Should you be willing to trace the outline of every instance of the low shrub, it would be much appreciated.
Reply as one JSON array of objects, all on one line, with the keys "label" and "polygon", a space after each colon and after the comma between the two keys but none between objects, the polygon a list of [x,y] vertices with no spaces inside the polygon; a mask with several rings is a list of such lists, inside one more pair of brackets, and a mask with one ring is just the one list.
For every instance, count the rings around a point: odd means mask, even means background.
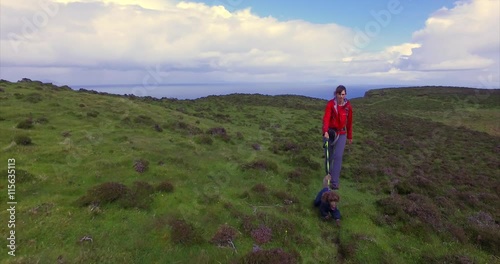
[{"label": "low shrub", "polygon": [[253,145],[252,143],[252,148],[255,150],[260,151],[261,149],[262,148],[260,144],[254,143]]},{"label": "low shrub", "polygon": [[251,231],[251,235],[254,240],[257,244],[264,244],[268,242],[272,239],[272,231],[269,227],[262,225],[258,227],[258,228]]},{"label": "low shrub", "polygon": [[215,128],[211,128],[206,132],[209,134],[214,136],[219,135],[227,135],[226,129],[222,127],[213,127]]},{"label": "low shrub", "polygon": [[236,237],[238,233],[238,231],[234,228],[226,224],[219,226],[219,228],[210,241],[213,244],[220,247],[227,247],[234,246],[231,244]]},{"label": "low shrub", "polygon": [[306,186],[309,185],[310,181],[310,180],[305,169],[301,168],[297,168],[292,171],[290,171],[287,175],[287,177],[291,182],[304,185]]},{"label": "low shrub", "polygon": [[41,124],[46,124],[50,121],[45,117],[41,117],[35,120],[37,121],[34,122]]},{"label": "low shrub", "polygon": [[259,193],[265,193],[267,192],[267,188],[264,184],[260,183],[259,183],[255,185],[250,189],[254,192]]},{"label": "low shrub", "polygon": [[495,221],[494,217],[490,214],[486,212],[482,211],[480,211],[468,217],[467,219],[469,223],[480,228],[497,227],[498,227],[498,225]]},{"label": "low shrub", "polygon": [[159,132],[163,132],[163,129],[160,125],[156,124],[154,126],[155,131]]},{"label": "low shrub", "polygon": [[416,189],[415,186],[413,186],[408,180],[402,179],[404,180],[399,181],[394,187],[398,194],[405,195],[412,193],[417,190]]},{"label": "low shrub", "polygon": [[246,264],[268,263],[293,264],[300,262],[300,256],[297,252],[289,253],[280,248],[271,249],[265,250],[261,249],[255,246],[253,251],[243,256],[239,263]]},{"label": "low shrub", "polygon": [[94,110],[93,110],[89,112],[87,112],[87,116],[90,117],[94,117],[94,118],[98,116],[99,114],[99,112]]},{"label": "low shrub", "polygon": [[191,125],[182,121],[178,121],[170,124],[169,123],[169,128],[174,131],[188,134],[189,135],[198,135],[203,133],[203,130],[197,127],[198,126]]},{"label": "low shrub", "polygon": [[148,183],[143,181],[135,181],[132,186],[131,190],[126,193],[121,197],[119,201],[120,205],[124,208],[129,208],[148,209],[153,201],[151,195],[154,191],[154,187]]},{"label": "low shrub", "polygon": [[19,145],[31,145],[32,143],[32,139],[29,137],[25,135],[16,135],[14,139],[15,143]]},{"label": "low shrub", "polygon": [[26,119],[18,123],[16,127],[20,129],[29,129],[33,128],[33,122],[31,118],[30,119]]},{"label": "low shrub", "polygon": [[141,197],[146,197],[151,195],[154,191],[154,187],[150,184],[144,181],[136,181],[133,183],[132,192],[133,193]]},{"label": "low shrub", "polygon": [[222,127],[213,127],[215,128],[210,128],[207,132],[208,135],[214,136],[221,139],[226,142],[229,142],[231,139],[229,135],[227,133],[226,129]]},{"label": "low shrub", "polygon": [[17,169],[16,172],[16,182],[22,183],[35,181],[36,179],[35,175],[27,171],[21,169]]},{"label": "low shrub", "polygon": [[197,230],[189,223],[182,219],[177,219],[173,218],[168,223],[171,228],[171,240],[174,244],[185,245],[191,245],[198,244],[202,242],[202,237],[198,230]]},{"label": "low shrub", "polygon": [[275,143],[272,147],[273,153],[278,154],[284,152],[289,152],[296,153],[300,152],[301,149],[297,143],[291,141],[287,141],[283,142],[278,141],[278,143]]},{"label": "low shrub", "polygon": [[426,223],[426,225],[430,225],[434,230],[439,231],[439,230],[443,223],[442,222],[441,215],[439,210],[432,200],[428,197],[423,195],[413,193],[404,198],[401,205],[406,213],[412,217],[416,217],[422,221],[420,222]]},{"label": "low shrub", "polygon": [[498,256],[498,252],[500,252],[500,230],[497,225],[496,227],[483,227],[485,228],[477,227],[470,227],[471,240],[475,242],[481,249],[490,253]]},{"label": "low shrub", "polygon": [[260,170],[277,172],[278,170],[278,166],[275,162],[267,160],[257,160],[246,164],[242,166],[244,170],[245,169],[255,169]]},{"label": "low shrub", "polygon": [[149,164],[148,160],[140,159],[135,161],[133,166],[135,171],[139,173],[143,173],[148,170]]},{"label": "low shrub", "polygon": [[292,158],[290,163],[295,166],[301,167],[304,168],[308,168],[312,170],[319,170],[322,168],[321,167],[320,163],[317,162],[312,159],[308,156],[302,155],[294,155]]},{"label": "low shrub", "polygon": [[287,205],[294,204],[299,202],[299,199],[292,195],[288,192],[282,191],[275,191],[277,192],[273,192],[273,196],[279,199],[282,203]]},{"label": "low shrub", "polygon": [[54,203],[43,203],[39,204],[34,207],[33,207],[28,211],[30,215],[34,216],[39,215],[46,215],[46,216],[50,215],[51,212],[55,205]]},{"label": "low shrub", "polygon": [[420,263],[437,264],[445,263],[464,264],[469,264],[476,263],[474,260],[465,255],[453,254],[449,254],[441,256],[435,256],[433,255],[434,253],[429,252],[429,254],[423,254],[425,255],[421,258]]},{"label": "low shrub", "polygon": [[393,224],[398,221],[401,220],[405,221],[409,220],[409,216],[405,215],[404,208],[402,207],[398,197],[386,197],[388,198],[384,198],[377,201],[376,204],[381,211],[382,215],[384,215],[384,219],[387,224]]},{"label": "low shrub", "polygon": [[208,135],[201,135],[195,139],[195,142],[199,144],[210,145],[214,144],[213,143],[213,139]]},{"label": "low shrub", "polygon": [[151,126],[155,125],[155,121],[150,117],[145,115],[138,115],[140,116],[136,116],[133,121],[134,123],[139,124],[149,125]]},{"label": "low shrub", "polygon": [[244,232],[245,232],[248,234],[250,234],[252,230],[253,230],[258,227],[257,220],[255,216],[251,215],[246,215],[238,212],[238,214],[233,214],[233,216],[239,218],[241,221],[241,226]]},{"label": "low shrub", "polygon": [[448,224],[446,227],[446,230],[445,235],[448,234],[452,239],[456,240],[461,243],[465,243],[468,242],[468,238],[466,233],[464,229],[456,225],[452,224]]},{"label": "low shrub", "polygon": [[293,236],[297,235],[297,224],[294,223],[287,218],[279,217],[272,215],[264,213],[258,213],[257,216],[260,222],[264,224],[268,227],[273,230],[273,237],[278,238],[282,238],[285,236]]},{"label": "low shrub", "polygon": [[214,120],[216,120],[221,123],[232,123],[232,121],[230,115],[224,114],[215,114],[213,117]]},{"label": "low shrub", "polygon": [[433,230],[433,227],[417,218],[412,218],[407,221],[401,223],[397,230],[402,233],[406,234],[410,234],[415,237],[421,240],[422,241],[430,241],[432,240],[432,236],[435,234],[439,235],[443,237],[443,235],[450,235],[448,234],[438,233]]},{"label": "low shrub", "polygon": [[130,117],[129,116],[125,116],[121,121],[122,124],[128,126],[132,126],[132,121]]},{"label": "low shrub", "polygon": [[42,101],[42,95],[38,93],[31,93],[26,96],[25,95],[25,100],[28,102],[33,103],[37,103],[41,101]]},{"label": "low shrub", "polygon": [[161,181],[156,187],[156,191],[170,193],[174,191],[174,187],[172,183],[169,181]]},{"label": "low shrub", "polygon": [[355,256],[359,246],[358,244],[360,240],[358,235],[355,234],[353,238],[348,239],[344,240],[344,239],[338,241],[338,257],[340,263],[344,262],[341,260],[352,259],[355,257]]},{"label": "low shrub", "polygon": [[123,197],[130,192],[129,188],[123,184],[115,182],[105,182],[88,190],[86,194],[78,199],[76,203],[80,206],[87,206],[91,204],[106,204],[114,202]]}]

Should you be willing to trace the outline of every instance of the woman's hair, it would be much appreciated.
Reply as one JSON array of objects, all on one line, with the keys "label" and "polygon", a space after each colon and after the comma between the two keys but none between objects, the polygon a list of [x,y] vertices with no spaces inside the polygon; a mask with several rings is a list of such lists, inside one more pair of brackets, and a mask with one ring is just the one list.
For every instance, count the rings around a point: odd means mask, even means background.
[{"label": "woman's hair", "polygon": [[328,192],[323,193],[321,197],[322,202],[326,203],[335,202],[339,202],[340,198],[339,196],[336,192],[332,191],[328,191]]},{"label": "woman's hair", "polygon": [[342,85],[339,85],[336,89],[335,94],[339,94],[343,91],[347,92],[346,91],[346,87]]}]

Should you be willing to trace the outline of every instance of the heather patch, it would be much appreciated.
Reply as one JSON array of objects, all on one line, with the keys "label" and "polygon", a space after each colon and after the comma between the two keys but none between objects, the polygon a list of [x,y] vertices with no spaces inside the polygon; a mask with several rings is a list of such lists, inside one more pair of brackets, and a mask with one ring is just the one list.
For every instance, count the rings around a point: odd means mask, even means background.
[{"label": "heather patch", "polygon": [[213,237],[211,238],[210,243],[220,247],[234,247],[234,243],[233,242],[237,236],[238,232],[235,228],[230,226],[226,224],[220,226],[219,227]]},{"label": "heather patch", "polygon": [[139,173],[143,173],[148,170],[149,166],[149,161],[143,159],[139,159],[135,161],[133,167],[135,171]]},{"label": "heather patch", "polygon": [[191,245],[200,244],[203,240],[201,235],[199,231],[193,225],[182,219],[173,218],[167,222],[171,228],[171,241],[175,244],[190,246]]}]

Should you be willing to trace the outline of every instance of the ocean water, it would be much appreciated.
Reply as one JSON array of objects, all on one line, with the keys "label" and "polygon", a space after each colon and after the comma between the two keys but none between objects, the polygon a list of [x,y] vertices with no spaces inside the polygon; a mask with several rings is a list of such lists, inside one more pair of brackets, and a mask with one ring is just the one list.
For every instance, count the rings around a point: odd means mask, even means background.
[{"label": "ocean water", "polygon": [[[195,99],[212,95],[224,95],[236,93],[251,94],[278,95],[291,94],[323,99],[327,100],[332,98],[336,85],[318,84],[280,83],[211,83],[209,84],[169,84],[147,85],[88,85],[72,86],[72,89],[77,90],[81,88],[101,92],[123,95],[149,96],[157,98]],[[389,87],[390,86],[345,85],[347,89],[347,98],[354,98],[363,97],[366,91],[372,89]]]}]

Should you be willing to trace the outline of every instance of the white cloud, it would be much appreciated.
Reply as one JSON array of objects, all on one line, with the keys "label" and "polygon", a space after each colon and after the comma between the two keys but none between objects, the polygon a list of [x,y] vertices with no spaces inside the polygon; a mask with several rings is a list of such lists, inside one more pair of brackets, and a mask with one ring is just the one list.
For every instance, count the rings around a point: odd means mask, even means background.
[{"label": "white cloud", "polygon": [[[352,30],[335,25],[317,25],[302,21],[279,21],[271,17],[257,17],[249,8],[230,12],[221,6],[208,6],[204,4],[187,2],[171,3],[153,0],[137,4],[132,1],[69,1],[45,2],[52,8],[50,13],[35,0],[18,5],[18,1],[7,0],[2,2],[2,10],[10,9],[2,13],[2,21],[16,21],[6,25],[2,23],[1,42],[2,64],[4,68],[12,65],[36,67],[40,72],[49,67],[73,67],[75,82],[122,82],[122,71],[144,71],[145,67],[161,66],[163,70],[170,73],[169,80],[190,81],[203,78],[223,80],[235,80],[234,76],[245,78],[239,81],[285,81],[292,77],[298,80],[301,71],[321,71],[322,64],[316,61],[325,59],[340,60],[343,52],[334,45],[342,40],[352,38]],[[116,78],[102,79],[88,78],[87,73],[101,70],[116,71]]]},{"label": "white cloud", "polygon": [[[146,9],[159,10],[163,10],[169,6],[176,3],[176,1],[166,0],[139,0],[141,1],[135,0],[101,0],[101,2],[107,5],[130,6],[135,6],[133,5],[139,6]],[[53,2],[58,4],[81,3],[88,3],[97,2],[94,0],[54,0]],[[48,0],[43,0],[44,2]]]},{"label": "white cloud", "polygon": [[[360,83],[397,83],[403,81],[423,82],[427,80],[436,82],[449,77],[441,71],[478,69],[489,74],[498,69],[499,21],[498,0],[460,1],[455,8],[439,10],[428,19],[425,28],[415,33],[411,42],[389,47],[377,52],[366,52],[360,44],[360,31],[334,24],[314,24],[303,20],[280,21],[272,17],[259,17],[243,5],[239,10],[230,11],[221,6],[209,6],[205,4],[170,0],[124,1],[59,0],[55,2],[48,0],[1,0],[0,37],[1,70],[0,78],[17,79],[24,77],[53,80],[59,84],[142,83],[154,68],[156,78],[147,81],[168,82],[254,81],[271,82],[318,82],[329,79],[339,79]],[[466,74],[460,73],[461,78],[467,78]],[[496,74],[492,80],[499,80]]]},{"label": "white cloud", "polygon": [[464,77],[475,79],[469,81],[477,81],[477,77],[472,76],[480,74],[492,74],[497,81],[499,77],[500,35],[500,2],[496,0],[477,0],[473,1],[459,1],[453,9],[440,9],[427,19],[425,28],[413,33],[413,41],[420,46],[413,49],[413,53],[400,62],[401,69],[423,71],[468,71],[474,74],[469,74],[465,72],[455,73],[459,80],[466,81]]}]

